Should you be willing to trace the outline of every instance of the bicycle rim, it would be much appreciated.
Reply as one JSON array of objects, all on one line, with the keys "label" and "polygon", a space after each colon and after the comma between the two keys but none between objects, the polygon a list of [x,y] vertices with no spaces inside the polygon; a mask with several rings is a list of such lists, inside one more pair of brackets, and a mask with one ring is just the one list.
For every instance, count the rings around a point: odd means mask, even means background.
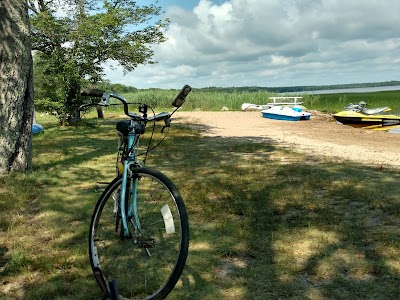
[{"label": "bicycle rim", "polygon": [[128,225],[131,237],[127,238],[122,236],[120,214],[115,211],[115,203],[119,203],[119,198],[122,181],[121,177],[117,177],[105,190],[99,200],[92,217],[90,232],[89,248],[91,265],[96,279],[104,293],[109,293],[108,281],[116,280],[121,297],[128,299],[164,299],[174,287],[182,272],[187,257],[189,236],[189,229],[185,206],[179,192],[169,179],[160,172],[146,168],[141,168],[133,171],[133,175],[129,182],[137,177],[137,211],[138,221],[133,217],[128,220]]}]

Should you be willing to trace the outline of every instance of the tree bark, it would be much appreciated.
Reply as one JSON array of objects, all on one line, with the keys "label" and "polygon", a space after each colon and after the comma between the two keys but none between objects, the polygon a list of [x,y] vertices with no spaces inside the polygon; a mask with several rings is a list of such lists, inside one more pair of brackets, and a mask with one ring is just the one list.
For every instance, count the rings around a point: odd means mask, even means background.
[{"label": "tree bark", "polygon": [[63,125],[66,125],[72,126],[75,125],[79,120],[80,122],[80,113],[78,110],[79,106],[80,106],[78,101],[77,103],[77,99],[80,92],[80,82],[79,78],[69,77],[71,78],[67,78],[66,83],[67,81],[66,89],[67,87],[66,94],[66,101],[65,105],[68,110],[66,121],[68,123]]},{"label": "tree bark", "polygon": [[31,169],[32,153],[32,122],[34,109],[33,92],[33,65],[31,49],[30,26],[27,7],[26,0],[0,0],[0,48],[0,174],[8,173],[12,171],[27,171]]},{"label": "tree bark", "polygon": [[104,113],[102,107],[103,106],[97,105],[96,108],[98,116],[98,118],[104,119]]}]

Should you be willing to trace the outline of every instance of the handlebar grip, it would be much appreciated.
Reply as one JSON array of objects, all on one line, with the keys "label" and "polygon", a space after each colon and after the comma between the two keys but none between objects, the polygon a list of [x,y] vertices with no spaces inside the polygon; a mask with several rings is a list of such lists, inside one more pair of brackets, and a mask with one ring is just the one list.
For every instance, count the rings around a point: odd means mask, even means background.
[{"label": "handlebar grip", "polygon": [[159,121],[164,119],[164,120],[169,118],[170,116],[171,115],[167,112],[164,112],[160,113],[154,116],[148,118],[147,121]]},{"label": "handlebar grip", "polygon": [[97,89],[83,89],[81,92],[81,96],[84,96],[97,97],[101,98],[105,92],[105,91]]},{"label": "handlebar grip", "polygon": [[185,85],[181,90],[177,96],[175,98],[172,103],[172,106],[179,108],[185,101],[186,96],[190,93],[192,89],[189,85]]}]

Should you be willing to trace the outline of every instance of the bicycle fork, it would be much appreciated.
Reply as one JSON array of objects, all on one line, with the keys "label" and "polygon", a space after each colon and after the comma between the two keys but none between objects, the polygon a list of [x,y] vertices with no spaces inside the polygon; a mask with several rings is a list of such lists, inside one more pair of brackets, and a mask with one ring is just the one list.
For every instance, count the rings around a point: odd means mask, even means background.
[{"label": "bicycle fork", "polygon": [[[127,220],[133,217],[134,219],[133,224],[135,228],[139,233],[141,230],[140,221],[138,216],[137,195],[137,190],[138,178],[133,175],[132,183],[129,182],[128,177],[128,172],[129,166],[127,160],[123,161],[124,167],[122,177],[122,186],[120,198],[120,208],[124,237],[130,237],[130,233],[128,227],[128,222]],[[126,208],[129,203],[129,208],[127,211]],[[132,184],[129,189],[128,184]],[[127,191],[130,191],[129,195],[127,195]],[[130,201],[127,204],[126,201]]]},{"label": "bicycle fork", "polygon": [[[137,198],[137,184],[138,180],[137,176],[132,176],[131,181],[128,177],[128,173],[130,172],[131,163],[129,162],[135,161],[135,157],[136,153],[130,152],[127,158],[123,160],[122,184],[121,188],[120,203],[120,208],[123,229],[123,233],[124,237],[130,237],[130,233],[128,227],[128,219],[132,221],[135,230],[140,233],[141,229],[140,223],[138,215]],[[136,143],[137,143],[136,139],[137,137],[133,129],[132,129],[127,138],[127,146],[129,150]],[[131,120],[131,128],[134,128],[136,128]],[[127,195],[127,191],[131,191],[129,195]],[[134,220],[132,220],[132,215],[133,213]],[[129,209],[125,208],[129,207]]]}]

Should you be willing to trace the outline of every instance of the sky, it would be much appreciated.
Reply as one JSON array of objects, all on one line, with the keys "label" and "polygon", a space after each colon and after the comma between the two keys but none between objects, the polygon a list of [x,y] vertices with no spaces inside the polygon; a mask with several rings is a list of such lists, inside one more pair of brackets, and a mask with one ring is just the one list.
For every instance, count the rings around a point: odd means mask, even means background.
[{"label": "sky", "polygon": [[[264,87],[326,85],[400,80],[400,0],[394,0],[203,0],[158,0],[171,24],[165,34],[168,40],[162,44],[153,46],[154,58],[159,64],[138,66],[135,70],[124,75],[121,68],[114,70],[106,68],[107,78],[113,83],[120,83],[142,89],[148,88],[177,89],[186,84],[197,88],[208,87],[260,86]],[[143,0],[137,4],[150,2]]]}]

